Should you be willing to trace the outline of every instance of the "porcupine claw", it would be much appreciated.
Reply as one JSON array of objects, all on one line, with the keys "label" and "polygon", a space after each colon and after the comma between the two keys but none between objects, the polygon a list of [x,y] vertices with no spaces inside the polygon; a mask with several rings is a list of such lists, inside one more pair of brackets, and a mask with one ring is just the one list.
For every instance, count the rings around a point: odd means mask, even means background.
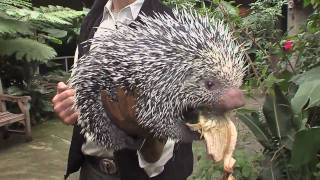
[{"label": "porcupine claw", "polygon": [[227,114],[223,116],[214,116],[202,113],[200,116],[199,123],[195,124],[187,124],[191,130],[196,131],[200,131],[201,137],[203,136],[205,140],[208,155],[215,161],[218,162],[223,160],[224,166],[224,171],[228,173],[232,173],[236,160],[232,156],[235,149],[237,134],[236,128],[234,124],[230,119]]}]

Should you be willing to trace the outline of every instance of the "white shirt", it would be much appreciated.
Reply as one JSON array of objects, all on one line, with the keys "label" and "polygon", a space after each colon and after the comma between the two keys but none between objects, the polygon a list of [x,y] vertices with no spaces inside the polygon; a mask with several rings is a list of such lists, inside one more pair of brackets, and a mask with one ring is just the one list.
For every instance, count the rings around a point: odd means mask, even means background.
[{"label": "white shirt", "polygon": [[[116,30],[116,25],[119,23],[128,25],[137,18],[143,4],[144,0],[137,0],[131,4],[125,7],[118,12],[112,12],[112,0],[109,0],[105,6],[102,20],[100,25],[93,37],[97,37],[106,31],[102,31],[103,28],[113,29]],[[140,167],[143,168],[149,177],[153,177],[159,175],[164,169],[164,165],[171,159],[173,155],[173,151],[175,142],[169,139],[166,143],[163,150],[162,154],[160,158],[157,162],[153,163],[149,163],[145,161],[139,151],[137,151],[138,158]],[[86,143],[82,145],[82,152],[87,155],[102,157],[109,157],[109,158],[113,156],[113,149],[105,149],[94,142],[87,139]],[[78,58],[78,52],[76,49],[75,59],[75,63]],[[94,45],[91,45],[90,49],[94,48]],[[75,65],[76,67],[76,62]]]}]

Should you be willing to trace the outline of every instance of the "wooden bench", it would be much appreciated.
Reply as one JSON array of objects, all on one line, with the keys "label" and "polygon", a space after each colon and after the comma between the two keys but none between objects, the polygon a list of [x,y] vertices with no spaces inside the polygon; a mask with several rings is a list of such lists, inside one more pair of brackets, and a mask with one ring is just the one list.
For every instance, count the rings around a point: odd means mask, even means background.
[{"label": "wooden bench", "polygon": [[[7,132],[22,133],[26,135],[26,139],[27,141],[31,141],[32,140],[31,131],[31,127],[29,109],[29,102],[32,98],[29,96],[13,96],[4,94],[0,94],[0,127],[5,127]],[[21,112],[22,113],[14,113],[8,112],[6,106],[6,102],[12,102],[17,104]],[[17,130],[9,129],[8,126],[9,125],[16,122],[21,122],[24,126],[24,130]]]}]

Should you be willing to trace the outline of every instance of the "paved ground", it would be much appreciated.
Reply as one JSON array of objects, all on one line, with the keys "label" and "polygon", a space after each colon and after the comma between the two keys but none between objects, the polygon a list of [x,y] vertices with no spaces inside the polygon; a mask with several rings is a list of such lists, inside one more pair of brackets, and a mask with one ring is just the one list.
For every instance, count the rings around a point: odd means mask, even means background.
[{"label": "paved ground", "polygon": [[[62,180],[66,166],[67,154],[70,143],[71,132],[72,128],[70,126],[66,126],[59,122],[54,120],[52,120],[33,127],[33,141],[26,143],[22,135],[12,135],[8,140],[0,140],[0,180]],[[69,179],[73,180],[77,179],[77,174]]]}]

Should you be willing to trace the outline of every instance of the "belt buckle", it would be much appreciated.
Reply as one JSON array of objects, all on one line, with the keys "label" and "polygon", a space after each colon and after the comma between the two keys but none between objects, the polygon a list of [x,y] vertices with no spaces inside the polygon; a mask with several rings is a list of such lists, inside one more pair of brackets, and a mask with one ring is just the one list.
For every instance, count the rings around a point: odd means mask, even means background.
[{"label": "belt buckle", "polygon": [[115,162],[112,160],[104,158],[105,159],[101,159],[99,163],[99,167],[101,170],[103,172],[107,174],[112,175],[117,173],[117,168]]}]

